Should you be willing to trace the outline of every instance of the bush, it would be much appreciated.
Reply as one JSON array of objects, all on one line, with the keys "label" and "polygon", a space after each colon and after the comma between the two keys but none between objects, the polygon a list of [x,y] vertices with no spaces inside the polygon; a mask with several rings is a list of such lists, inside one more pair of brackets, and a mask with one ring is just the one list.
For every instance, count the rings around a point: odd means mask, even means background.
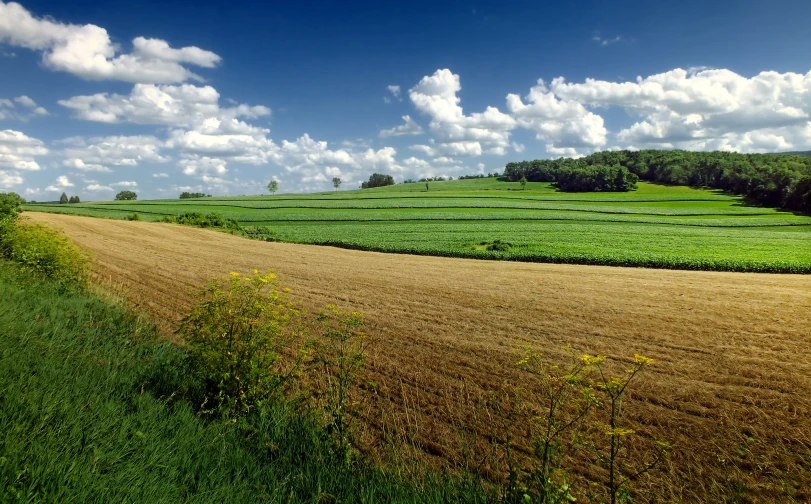
[{"label": "bush", "polygon": [[126,190],[120,192],[115,196],[115,200],[123,200],[128,201],[133,200],[137,200],[137,194],[132,191]]},{"label": "bush", "polygon": [[90,257],[86,252],[80,249],[66,236],[61,232],[40,224],[22,223],[7,219],[0,224],[0,255],[23,265],[23,270],[34,270],[58,281],[64,285],[73,284],[85,285],[89,270]]},{"label": "bush", "polygon": [[224,218],[221,214],[213,213],[203,214],[195,212],[189,212],[175,216],[168,216],[163,218],[159,222],[171,223],[204,228],[215,228],[233,231],[241,231],[242,227],[237,220],[230,218]]},{"label": "bush", "polygon": [[389,175],[375,173],[370,176],[368,182],[363,182],[361,187],[364,189],[387,186],[395,184],[393,177]]},{"label": "bush", "polygon": [[198,193],[182,192],[179,197],[179,199],[187,199],[198,198],[211,197],[211,195],[207,195],[204,193]]},{"label": "bush", "polygon": [[236,418],[249,414],[265,400],[279,393],[284,382],[294,368],[283,371],[280,366],[282,352],[298,339],[296,322],[299,312],[279,289],[273,273],[260,274],[255,269],[252,276],[243,276],[233,271],[229,276],[211,282],[197,294],[199,301],[182,323],[178,332],[187,344],[194,363],[195,372],[204,386],[205,404],[201,409],[207,413],[216,413],[225,418]]},{"label": "bush", "polygon": [[18,193],[11,192],[7,193],[0,193],[0,220],[7,218],[15,219],[21,211],[21,207],[26,201],[17,194]]}]

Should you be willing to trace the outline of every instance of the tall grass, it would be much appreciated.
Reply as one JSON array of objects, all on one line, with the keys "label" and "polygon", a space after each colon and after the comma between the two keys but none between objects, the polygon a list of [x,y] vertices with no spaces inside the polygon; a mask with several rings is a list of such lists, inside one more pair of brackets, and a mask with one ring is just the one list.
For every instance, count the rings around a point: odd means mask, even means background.
[{"label": "tall grass", "polygon": [[153,327],[121,307],[84,292],[56,289],[57,282],[19,271],[19,266],[0,260],[0,480],[0,502],[422,502],[485,502],[484,492],[473,483],[443,475],[430,476],[418,482],[406,482],[360,460],[348,462],[316,422],[280,401],[266,406],[249,428],[228,422],[202,420],[185,402],[168,400],[184,386],[184,351],[173,344],[159,341]]}]

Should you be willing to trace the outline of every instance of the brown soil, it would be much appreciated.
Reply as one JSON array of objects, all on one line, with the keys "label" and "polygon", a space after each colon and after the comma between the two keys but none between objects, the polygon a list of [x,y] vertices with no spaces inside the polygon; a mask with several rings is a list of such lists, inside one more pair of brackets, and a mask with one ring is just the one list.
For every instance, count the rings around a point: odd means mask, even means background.
[{"label": "brown soil", "polygon": [[674,445],[669,460],[635,485],[643,494],[665,501],[803,501],[811,496],[811,276],[678,271],[483,261],[374,253],[304,245],[252,241],[217,232],[165,224],[98,219],[54,214],[26,213],[30,218],[62,227],[77,244],[93,251],[96,278],[121,290],[133,304],[151,312],[170,330],[191,305],[190,288],[232,271],[273,269],[304,305],[316,310],[328,303],[363,313],[371,343],[368,378],[378,384],[366,414],[367,438],[380,440],[382,431],[392,432],[432,459],[460,462],[461,428],[468,425],[486,439],[497,423],[482,410],[484,392],[498,389],[506,381],[520,384],[528,379],[514,368],[522,346],[528,343],[555,361],[564,358],[563,345],[626,362],[637,353],[657,360],[635,384],[624,413],[641,440],[663,439]]}]

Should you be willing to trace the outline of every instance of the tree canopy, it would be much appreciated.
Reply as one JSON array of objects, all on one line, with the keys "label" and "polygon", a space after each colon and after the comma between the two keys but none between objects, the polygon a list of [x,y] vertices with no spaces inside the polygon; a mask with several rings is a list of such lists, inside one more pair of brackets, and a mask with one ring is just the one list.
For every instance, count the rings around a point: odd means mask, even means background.
[{"label": "tree canopy", "polygon": [[[507,164],[504,175],[511,181],[518,181],[523,177],[536,182],[556,182],[561,190],[627,190],[630,183],[635,181],[623,172],[621,185],[618,170],[627,170],[628,174],[636,176],[641,180],[658,183],[719,189],[743,196],[754,203],[796,211],[811,213],[811,157],[796,155],[774,154],[744,154],[728,152],[696,152],[676,150],[653,150],[631,151],[624,150],[599,152],[580,159],[563,158],[555,160],[534,160]],[[601,184],[605,183],[608,189],[582,189],[598,183],[580,184],[582,178],[592,178]],[[612,189],[610,180],[612,172],[615,176]]]},{"label": "tree canopy", "polygon": [[363,190],[364,189],[394,185],[394,178],[390,175],[388,175],[375,173],[370,176],[368,182],[363,182],[361,186]]},{"label": "tree canopy", "polygon": [[120,192],[115,196],[116,201],[117,200],[135,200],[137,199],[137,195],[134,191],[125,190]]},{"label": "tree canopy", "polygon": [[272,180],[268,183],[267,187],[268,191],[272,194],[273,194],[277,191],[279,186],[278,181]]},{"label": "tree canopy", "polygon": [[207,195],[204,193],[198,193],[182,192],[179,197],[181,199],[201,198],[206,197],[211,197],[211,195]]}]

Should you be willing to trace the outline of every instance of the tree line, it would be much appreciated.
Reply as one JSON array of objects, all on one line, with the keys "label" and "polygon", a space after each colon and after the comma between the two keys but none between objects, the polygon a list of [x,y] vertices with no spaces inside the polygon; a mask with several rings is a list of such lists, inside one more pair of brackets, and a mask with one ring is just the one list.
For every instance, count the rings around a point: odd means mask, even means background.
[{"label": "tree line", "polygon": [[[561,190],[612,190],[608,189],[588,189],[607,179],[611,172],[615,175],[614,190],[627,190],[618,188],[619,176],[617,169],[624,170],[644,181],[673,185],[682,185],[718,189],[743,196],[754,203],[796,211],[811,213],[811,157],[794,155],[770,154],[744,154],[729,152],[697,152],[677,150],[653,150],[631,151],[624,150],[599,152],[579,159],[563,158],[555,160],[539,160],[508,163],[504,175],[511,181],[517,181],[525,177],[528,181],[545,182],[556,182]],[[581,181],[570,185],[572,177]]]},{"label": "tree line", "polygon": [[504,176],[514,182],[521,182],[522,186],[527,182],[553,182],[560,191],[573,192],[624,192],[636,189],[636,184],[640,178],[626,167],[618,163],[590,163],[582,159],[561,158],[554,160],[540,160],[509,163],[505,166]]}]

